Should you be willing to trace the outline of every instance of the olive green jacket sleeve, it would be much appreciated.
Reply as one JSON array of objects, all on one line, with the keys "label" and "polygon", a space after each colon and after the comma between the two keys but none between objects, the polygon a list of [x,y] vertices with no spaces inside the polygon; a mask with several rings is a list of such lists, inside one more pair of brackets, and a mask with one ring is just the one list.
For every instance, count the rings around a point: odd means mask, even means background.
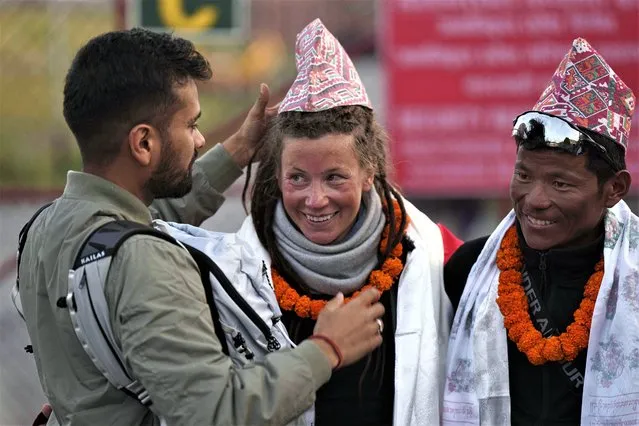
[{"label": "olive green jacket sleeve", "polygon": [[154,218],[158,218],[168,221],[187,223],[198,227],[202,222],[214,214],[224,202],[223,192],[236,180],[241,176],[242,171],[232,159],[226,150],[221,144],[217,144],[194,163],[192,174],[193,178],[193,186],[191,192],[184,197],[175,199],[157,199],[151,204],[150,209]]},{"label": "olive green jacket sleeve", "polygon": [[127,240],[117,254],[111,266],[106,293],[114,331],[123,351],[126,363],[148,391],[153,402],[152,409],[157,415],[165,418],[168,425],[283,425],[300,415],[314,402],[316,390],[330,378],[331,372],[330,364],[317,345],[307,341],[294,349],[269,354],[264,361],[246,368],[234,367],[229,357],[223,354],[220,343],[216,336],[196,265],[183,249],[153,237],[139,235]]}]

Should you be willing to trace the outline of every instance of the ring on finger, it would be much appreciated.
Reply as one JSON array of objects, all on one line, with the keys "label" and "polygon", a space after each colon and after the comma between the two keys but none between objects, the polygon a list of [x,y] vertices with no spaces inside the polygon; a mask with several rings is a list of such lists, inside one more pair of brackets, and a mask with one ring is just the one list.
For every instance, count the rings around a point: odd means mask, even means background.
[{"label": "ring on finger", "polygon": [[382,320],[383,319],[377,318],[376,320],[378,327],[378,333],[381,335],[383,332],[384,328],[384,324]]}]

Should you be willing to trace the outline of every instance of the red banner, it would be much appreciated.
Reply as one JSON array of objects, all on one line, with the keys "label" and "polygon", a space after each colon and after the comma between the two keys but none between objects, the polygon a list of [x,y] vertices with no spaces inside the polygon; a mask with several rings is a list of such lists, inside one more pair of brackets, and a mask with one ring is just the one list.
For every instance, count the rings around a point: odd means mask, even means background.
[{"label": "red banner", "polygon": [[[575,38],[582,37],[588,40],[632,90],[639,96],[639,2],[635,0],[383,0],[381,14],[383,28],[380,38],[386,83],[386,123],[393,139],[392,152],[398,181],[405,193],[416,196],[461,197],[501,196],[506,195],[515,160],[515,145],[510,135],[514,118],[534,105]],[[633,193],[639,193],[639,114],[635,114],[634,124],[626,163],[634,179]]]}]

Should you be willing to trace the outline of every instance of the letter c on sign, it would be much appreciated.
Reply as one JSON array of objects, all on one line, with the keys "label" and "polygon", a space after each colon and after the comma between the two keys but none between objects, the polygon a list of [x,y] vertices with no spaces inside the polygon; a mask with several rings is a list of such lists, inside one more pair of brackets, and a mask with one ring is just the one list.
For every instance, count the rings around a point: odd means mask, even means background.
[{"label": "letter c on sign", "polygon": [[214,27],[218,17],[218,12],[216,7],[211,5],[202,6],[191,15],[187,15],[185,9],[184,0],[158,0],[158,10],[160,18],[165,26],[186,29],[193,29],[200,30]]}]

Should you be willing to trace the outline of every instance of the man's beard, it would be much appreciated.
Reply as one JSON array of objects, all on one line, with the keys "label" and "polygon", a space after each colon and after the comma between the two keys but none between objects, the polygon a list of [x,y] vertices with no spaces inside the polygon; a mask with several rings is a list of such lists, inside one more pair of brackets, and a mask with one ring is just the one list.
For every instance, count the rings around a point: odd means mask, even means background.
[{"label": "man's beard", "polygon": [[161,155],[160,163],[146,184],[146,188],[153,198],[179,198],[185,196],[191,191],[193,182],[192,175],[192,170],[198,151],[194,151],[193,157],[187,169],[182,171],[174,164],[175,158],[171,143],[168,139],[165,139]]}]

